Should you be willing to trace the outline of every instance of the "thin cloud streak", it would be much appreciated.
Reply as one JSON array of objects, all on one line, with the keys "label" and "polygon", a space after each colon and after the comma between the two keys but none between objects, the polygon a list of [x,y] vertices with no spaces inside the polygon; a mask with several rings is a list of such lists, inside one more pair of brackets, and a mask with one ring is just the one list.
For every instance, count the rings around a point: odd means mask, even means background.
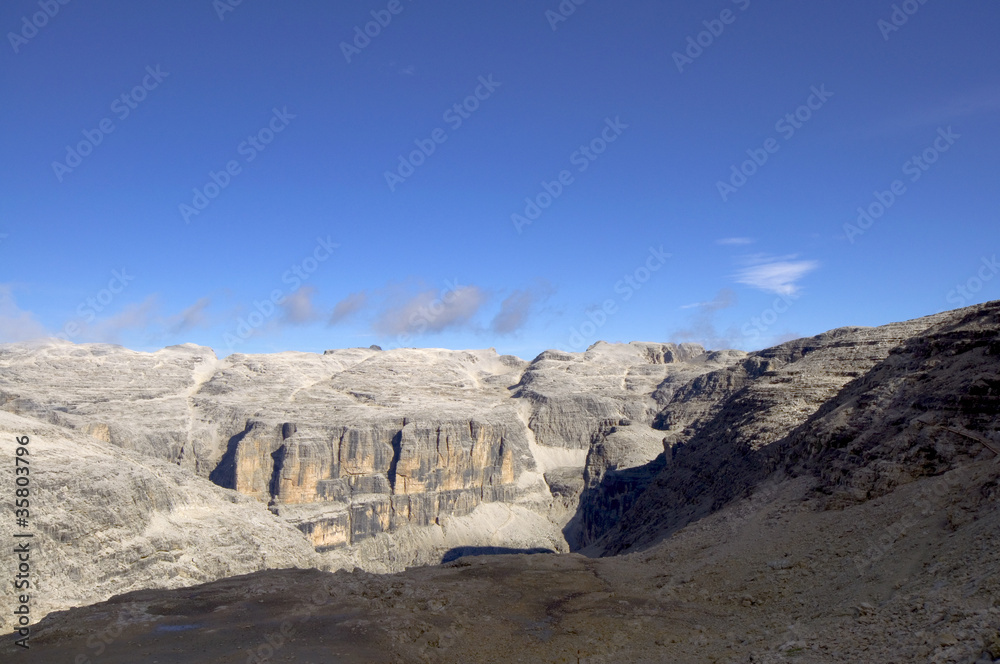
[{"label": "thin cloud streak", "polygon": [[735,277],[737,282],[767,292],[783,295],[795,295],[800,289],[796,282],[820,266],[817,261],[800,261],[778,260],[773,262],[761,262],[740,270]]},{"label": "thin cloud streak", "polygon": [[208,317],[206,316],[205,311],[211,303],[211,298],[207,297],[202,297],[196,303],[172,318],[168,323],[168,332],[172,335],[182,334],[199,327],[204,327],[208,325]]}]

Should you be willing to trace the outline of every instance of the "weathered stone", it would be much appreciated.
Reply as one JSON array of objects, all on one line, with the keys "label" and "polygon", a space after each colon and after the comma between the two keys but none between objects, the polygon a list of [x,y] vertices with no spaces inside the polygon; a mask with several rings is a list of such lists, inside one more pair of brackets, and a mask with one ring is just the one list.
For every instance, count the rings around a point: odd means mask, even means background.
[{"label": "weathered stone", "polygon": [[[55,341],[0,347],[2,408],[89,433],[95,439],[170,462],[269,505],[273,512],[297,526],[320,551],[353,546],[377,536],[412,537],[411,527],[436,527],[444,518],[469,516],[481,503],[520,504],[549,520],[549,531],[532,544],[548,546],[577,511],[582,485],[550,487],[543,478],[556,469],[581,478],[591,443],[611,426],[627,419],[645,427],[658,409],[654,393],[732,360],[730,355],[710,354],[693,344],[596,344],[584,353],[544,353],[531,363],[490,351],[344,349],[318,354],[290,353],[262,356],[232,355],[219,361],[209,349],[186,345],[143,354],[112,346],[80,346]],[[413,548],[400,541],[400,551]]]}]

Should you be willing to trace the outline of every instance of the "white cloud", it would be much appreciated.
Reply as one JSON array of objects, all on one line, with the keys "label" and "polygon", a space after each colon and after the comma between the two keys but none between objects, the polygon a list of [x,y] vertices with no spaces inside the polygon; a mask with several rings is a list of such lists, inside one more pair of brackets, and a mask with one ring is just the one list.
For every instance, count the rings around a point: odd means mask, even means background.
[{"label": "white cloud", "polygon": [[126,305],[118,314],[100,319],[89,325],[80,323],[81,330],[78,335],[69,339],[74,342],[120,343],[122,334],[126,332],[141,332],[148,333],[152,325],[160,320],[156,314],[160,307],[159,298],[155,294],[149,296],[140,303]]},{"label": "white cloud", "polygon": [[122,343],[122,335],[140,335],[149,343],[165,343],[173,337],[184,334],[195,328],[207,326],[210,322],[205,312],[212,302],[210,297],[202,297],[192,305],[173,315],[167,315],[163,313],[159,294],[151,294],[140,302],[127,304],[117,313],[88,321],[85,317],[75,317],[67,320],[60,330],[60,336],[76,343]]},{"label": "white cloud", "polygon": [[706,311],[717,311],[734,306],[737,302],[735,293],[729,289],[721,289],[714,299],[708,302],[701,302],[689,304],[681,306],[681,309],[685,309],[700,308]]},{"label": "white cloud", "polygon": [[742,246],[752,244],[756,241],[752,239],[744,237],[732,237],[728,238],[723,238],[716,241],[716,244],[730,246]]},{"label": "white cloud", "polygon": [[748,259],[751,265],[739,271],[736,276],[736,282],[758,289],[782,295],[793,295],[799,291],[799,286],[795,283],[820,265],[815,261],[795,261],[793,256],[769,260],[760,256],[755,256]]},{"label": "white cloud", "polygon": [[993,87],[976,90],[961,96],[954,97],[944,102],[912,111],[902,118],[894,118],[883,126],[883,132],[892,133],[901,130],[910,130],[940,125],[974,116],[1000,112],[1000,88]]}]

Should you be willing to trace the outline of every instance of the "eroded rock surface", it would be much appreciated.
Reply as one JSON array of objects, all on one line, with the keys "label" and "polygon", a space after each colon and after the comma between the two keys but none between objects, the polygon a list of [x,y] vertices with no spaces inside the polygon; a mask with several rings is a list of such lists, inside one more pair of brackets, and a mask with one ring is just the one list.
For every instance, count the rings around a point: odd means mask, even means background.
[{"label": "eroded rock surface", "polygon": [[780,465],[791,434],[846,387],[883,362],[894,350],[938,325],[954,319],[958,314],[953,312],[875,328],[843,328],[756,352],[733,365],[695,378],[676,391],[656,418],[653,425],[663,430],[668,453],[654,480],[643,486],[634,506],[597,544],[595,549],[612,554],[652,542],[746,494]]},{"label": "eroded rock surface", "polygon": [[[0,519],[0,539],[13,548],[15,532],[34,534],[29,541],[31,572],[28,591],[35,617],[71,606],[92,603],[132,589],[178,587],[268,568],[311,567],[320,563],[304,534],[268,511],[259,501],[228,491],[167,462],[105,444],[86,435],[0,411],[0,457],[6,461],[0,475],[5,487],[13,487],[16,438],[28,436],[27,466],[30,470],[27,528],[16,528],[12,502],[4,502],[8,518]],[[12,582],[6,582],[0,591],[0,603],[13,609],[16,593]],[[4,610],[0,624],[10,630],[14,615]]]},{"label": "eroded rock surface", "polygon": [[0,346],[0,409],[90,436],[94,442],[156,459],[254,499],[300,531],[330,568],[357,565],[373,571],[401,571],[406,565],[436,563],[449,551],[462,546],[569,550],[564,528],[577,515],[586,464],[620,466],[623,459],[652,458],[658,453],[647,446],[599,461],[613,443],[590,449],[611,427],[630,421],[646,429],[659,408],[654,394],[733,360],[733,354],[707,353],[696,344],[597,344],[584,353],[546,352],[531,363],[492,351],[343,349],[317,354],[234,355],[219,360],[210,349],[185,344],[146,354],[108,345],[79,345],[55,341]]},{"label": "eroded rock surface", "polygon": [[[179,586],[263,567],[365,568],[383,573],[446,559],[452,562],[387,576],[311,571],[259,573],[190,590],[145,591],[49,618],[36,630],[49,662],[73,661],[91,635],[115,632],[104,644],[107,663],[167,655],[209,662],[247,661],[247,625],[263,637],[303,617],[301,629],[274,651],[272,661],[497,661],[639,662],[678,661],[758,662],[971,661],[1000,645],[1000,521],[1000,425],[1000,302],[877,328],[843,328],[747,355],[660,344],[596,345],[583,354],[545,353],[530,364],[488,351],[346,351],[216,359],[202,349],[182,346],[152,354],[64,344],[0,346],[0,391],[8,429],[66,443],[43,443],[61,470],[39,468],[38,485],[57,496],[63,483],[84,495],[93,477],[123,508],[72,504],[45,526],[49,550],[65,557],[46,592],[50,610],[132,589]],[[59,524],[105,532],[99,564]],[[601,559],[563,554],[467,558],[474,553],[564,551],[568,541]],[[220,560],[180,534],[232,528],[217,538]],[[106,461],[128,471],[106,490],[98,470]],[[246,528],[280,534],[276,543],[242,538]],[[210,506],[202,512],[173,497],[178,491]],[[73,443],[86,461],[75,470],[65,448]],[[81,577],[101,592],[71,595]],[[323,603],[302,604],[307,590],[326,593]],[[168,388],[145,386],[161,368]]]},{"label": "eroded rock surface", "polygon": [[[465,557],[441,566],[414,568],[395,575],[299,570],[261,572],[184,590],[134,592],[104,603],[51,616],[35,628],[31,653],[16,653],[19,661],[70,664],[79,653],[106,664],[183,661],[225,664],[250,661],[443,663],[548,662],[619,664],[673,662],[739,664],[899,662],[971,663],[1000,650],[1000,516],[997,493],[983,494],[981,487],[1000,483],[1000,463],[987,459],[902,486],[880,500],[824,511],[809,477],[763,485],[748,500],[728,506],[641,553],[597,559],[572,554]],[[973,517],[954,525],[947,520],[949,507],[964,503]],[[930,510],[913,510],[924,497],[934,497]],[[9,642],[0,647],[0,657],[16,655]],[[897,539],[883,544],[885,532],[897,532]]]}]

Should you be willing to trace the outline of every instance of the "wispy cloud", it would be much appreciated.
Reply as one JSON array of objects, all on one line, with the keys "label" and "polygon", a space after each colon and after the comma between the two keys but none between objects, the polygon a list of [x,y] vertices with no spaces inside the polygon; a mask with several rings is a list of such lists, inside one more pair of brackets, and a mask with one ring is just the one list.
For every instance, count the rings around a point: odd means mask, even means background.
[{"label": "wispy cloud", "polygon": [[314,322],[320,318],[319,314],[314,307],[313,298],[316,292],[314,287],[307,285],[286,296],[280,305],[283,311],[281,322],[293,325],[302,325]]},{"label": "wispy cloud", "polygon": [[735,278],[737,282],[761,290],[782,295],[792,295],[798,292],[800,288],[796,282],[819,266],[819,262],[807,260],[799,261],[793,260],[795,256],[776,258],[767,258],[760,255],[749,257],[747,262],[752,263],[738,272]]},{"label": "wispy cloud", "polygon": [[711,301],[685,305],[683,309],[697,308],[687,326],[675,332],[672,336],[678,341],[697,342],[710,349],[731,348],[739,332],[733,328],[724,333],[718,332],[716,324],[716,316],[717,312],[733,307],[737,304],[737,296],[731,289],[721,289]]},{"label": "wispy cloud", "polygon": [[441,292],[434,290],[426,290],[411,297],[390,298],[378,316],[373,326],[377,333],[388,335],[421,334],[427,332],[437,332],[467,324],[479,311],[487,299],[485,293],[476,286],[456,286]]},{"label": "wispy cloud", "polygon": [[727,238],[723,238],[716,241],[717,244],[727,246],[743,246],[752,244],[756,241],[754,239],[743,237],[731,237]]},{"label": "wispy cloud", "polygon": [[164,314],[159,294],[151,294],[140,302],[126,304],[117,313],[89,320],[85,317],[74,317],[64,323],[59,336],[76,343],[121,343],[126,335],[143,337],[148,343],[166,343],[199,327],[207,327],[211,322],[206,312],[212,303],[211,297],[202,297],[190,306],[174,314]]},{"label": "wispy cloud", "polygon": [[162,324],[162,319],[157,315],[160,305],[158,296],[154,294],[147,297],[141,302],[128,304],[119,313],[98,320],[91,324],[83,324],[78,338],[70,339],[76,342],[88,341],[104,343],[121,343],[122,334],[132,332],[148,334],[155,324]]},{"label": "wispy cloud", "polygon": [[21,309],[17,304],[10,285],[0,284],[0,342],[14,342],[25,341],[50,336],[47,330],[36,318],[33,312]]},{"label": "wispy cloud", "polygon": [[329,325],[337,325],[363,309],[369,300],[368,294],[364,291],[351,293],[336,304],[328,322]]},{"label": "wispy cloud", "polygon": [[730,289],[721,289],[713,300],[706,302],[701,302],[689,304],[681,306],[681,309],[687,309],[698,308],[707,311],[713,312],[734,306],[737,302],[735,293]]},{"label": "wispy cloud", "polygon": [[205,311],[211,303],[210,297],[203,297],[194,304],[167,321],[168,333],[173,335],[182,334],[198,327],[204,327],[209,323]]},{"label": "wispy cloud", "polygon": [[523,328],[534,308],[541,302],[551,296],[554,289],[546,282],[540,282],[534,287],[520,290],[516,290],[502,301],[500,310],[492,320],[490,327],[493,332],[502,335],[512,334]]},{"label": "wispy cloud", "polygon": [[908,112],[901,117],[895,117],[877,124],[876,134],[891,134],[926,127],[932,127],[979,115],[1000,112],[1000,88],[985,88],[961,95],[940,103],[926,106]]},{"label": "wispy cloud", "polygon": [[403,66],[398,63],[394,60],[388,62],[388,67],[403,75],[411,76],[415,74],[416,68],[414,64],[410,64]]}]

